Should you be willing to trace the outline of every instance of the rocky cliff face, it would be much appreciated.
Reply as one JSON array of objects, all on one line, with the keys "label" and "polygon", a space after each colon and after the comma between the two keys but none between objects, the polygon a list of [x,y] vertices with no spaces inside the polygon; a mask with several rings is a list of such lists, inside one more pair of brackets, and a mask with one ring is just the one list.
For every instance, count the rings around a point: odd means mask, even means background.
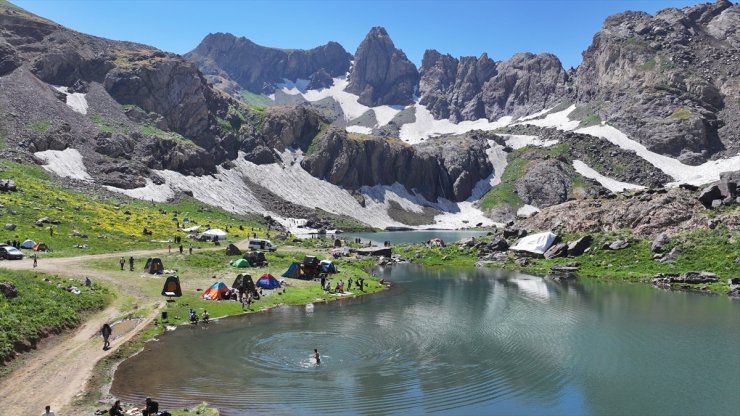
[{"label": "rocky cliff face", "polygon": [[475,184],[492,173],[493,169],[486,154],[487,142],[475,136],[458,136],[430,141],[421,147],[412,147],[400,142],[374,137],[355,138],[340,129],[331,129],[314,144],[315,150],[302,161],[302,167],[314,176],[349,189],[357,189],[363,186],[371,186],[379,184],[390,185],[396,182],[432,201],[442,198],[457,201],[463,201],[469,197]]},{"label": "rocky cliff face", "polygon": [[410,104],[420,76],[415,66],[401,50],[397,49],[384,28],[374,26],[359,46],[354,57],[354,64],[349,75],[349,83],[345,90],[359,96],[359,102],[367,106],[390,105],[401,105]]},{"label": "rocky cliff face", "polygon": [[496,63],[483,53],[480,58],[468,57],[457,59],[449,55],[443,55],[434,50],[426,50],[422,64],[419,90],[421,98],[420,103],[427,106],[436,118],[449,118],[456,122],[484,118],[494,120],[506,115],[519,116],[532,113],[556,105],[565,95],[568,77],[559,60],[553,54],[544,54],[536,55],[528,53],[517,54],[509,60]]},{"label": "rocky cliff face", "polygon": [[737,116],[740,110],[740,7],[724,0],[681,9],[665,9],[653,16],[640,12],[626,12],[609,17],[594,38],[592,44],[583,54],[583,63],[577,70],[575,82],[575,96],[579,103],[590,106],[595,114],[615,125],[654,151],[679,157],[686,163],[700,163],[714,153],[733,155],[740,147],[740,120]]},{"label": "rocky cliff face", "polygon": [[204,74],[223,77],[233,80],[243,88],[258,93],[271,93],[274,89],[274,85],[286,79],[293,81],[300,79],[307,79],[311,81],[311,88],[331,86],[331,78],[346,74],[349,68],[352,57],[342,46],[334,41],[309,50],[271,48],[258,45],[243,37],[238,38],[233,35],[225,33],[208,34],[194,50],[183,56],[197,65]]}]

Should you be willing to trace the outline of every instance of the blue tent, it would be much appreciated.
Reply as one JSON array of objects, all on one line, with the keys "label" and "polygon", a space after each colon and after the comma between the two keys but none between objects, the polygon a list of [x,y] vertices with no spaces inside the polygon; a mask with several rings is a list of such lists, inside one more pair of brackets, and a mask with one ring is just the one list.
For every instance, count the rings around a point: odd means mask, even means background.
[{"label": "blue tent", "polygon": [[336,267],[335,267],[334,263],[330,260],[322,260],[320,263],[320,268],[322,272],[327,273],[337,273]]},{"label": "blue tent", "polygon": [[293,262],[286,271],[282,275],[282,277],[291,278],[300,278],[301,276],[300,264],[296,262]]},{"label": "blue tent", "polygon": [[265,274],[260,277],[256,283],[256,286],[266,289],[273,289],[281,287],[280,283],[275,277],[270,274]]}]

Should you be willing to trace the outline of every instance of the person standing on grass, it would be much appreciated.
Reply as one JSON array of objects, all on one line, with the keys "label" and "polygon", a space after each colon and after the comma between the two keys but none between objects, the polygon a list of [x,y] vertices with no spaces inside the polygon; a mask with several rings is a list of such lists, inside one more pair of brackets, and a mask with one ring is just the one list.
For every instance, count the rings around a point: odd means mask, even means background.
[{"label": "person standing on grass", "polygon": [[189,245],[189,254],[193,255],[192,254],[193,250],[193,246],[191,242]]},{"label": "person standing on grass", "polygon": [[56,416],[54,412],[51,412],[50,407],[50,405],[46,405],[48,406],[45,406],[45,412],[41,415],[44,416]]},{"label": "person standing on grass", "polygon": [[168,253],[171,253],[171,248],[172,248],[171,244],[168,244]]},{"label": "person standing on grass", "polygon": [[183,246],[181,243],[179,246],[179,250],[180,254],[183,254]]},{"label": "person standing on grass", "polygon": [[112,329],[108,323],[104,323],[104,324],[101,330],[102,335],[104,339],[104,345],[103,349],[106,350],[110,348],[110,344],[109,339],[112,333]]},{"label": "person standing on grass", "polygon": [[129,263],[130,271],[134,271],[134,260],[133,256],[130,256],[129,261]]},{"label": "person standing on grass", "polygon": [[49,227],[50,237],[53,237],[54,231],[53,226],[51,226]]},{"label": "person standing on grass", "polygon": [[125,263],[125,260],[123,256],[122,256],[119,261],[120,266],[120,270],[123,271]]}]

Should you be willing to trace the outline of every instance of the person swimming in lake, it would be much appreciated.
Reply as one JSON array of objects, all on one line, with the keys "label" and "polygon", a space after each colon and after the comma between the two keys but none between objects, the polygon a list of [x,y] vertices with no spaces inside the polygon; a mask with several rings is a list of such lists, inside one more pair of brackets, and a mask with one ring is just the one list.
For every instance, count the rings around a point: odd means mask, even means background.
[{"label": "person swimming in lake", "polygon": [[321,363],[320,355],[317,349],[314,349],[314,357],[317,365]]}]

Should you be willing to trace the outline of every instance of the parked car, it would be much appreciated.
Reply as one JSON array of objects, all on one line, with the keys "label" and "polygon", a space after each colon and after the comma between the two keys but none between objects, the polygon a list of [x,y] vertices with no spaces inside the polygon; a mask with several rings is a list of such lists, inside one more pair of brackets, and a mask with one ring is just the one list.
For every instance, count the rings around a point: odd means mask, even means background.
[{"label": "parked car", "polygon": [[0,246],[0,258],[10,260],[18,260],[23,258],[23,253],[18,249],[11,246]]},{"label": "parked car", "polygon": [[273,252],[277,250],[277,246],[273,244],[270,240],[253,238],[249,240],[249,248],[253,250],[265,250]]}]

